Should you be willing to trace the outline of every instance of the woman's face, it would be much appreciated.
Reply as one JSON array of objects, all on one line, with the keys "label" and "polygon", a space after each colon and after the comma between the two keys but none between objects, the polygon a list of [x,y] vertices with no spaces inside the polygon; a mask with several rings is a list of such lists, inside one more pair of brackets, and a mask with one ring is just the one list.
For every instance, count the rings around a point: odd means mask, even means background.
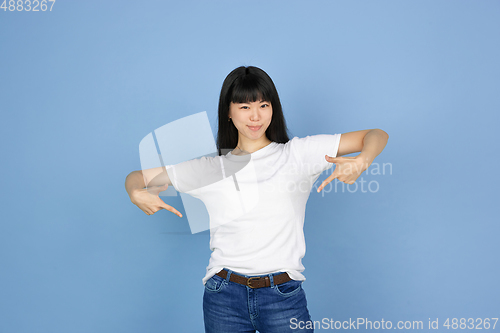
[{"label": "woman's face", "polygon": [[233,123],[238,130],[240,136],[244,136],[251,140],[257,140],[264,136],[266,131],[270,124],[272,117],[272,107],[270,102],[264,101],[254,101],[256,102],[244,103],[235,103],[231,102],[229,109],[229,117],[232,118]]}]

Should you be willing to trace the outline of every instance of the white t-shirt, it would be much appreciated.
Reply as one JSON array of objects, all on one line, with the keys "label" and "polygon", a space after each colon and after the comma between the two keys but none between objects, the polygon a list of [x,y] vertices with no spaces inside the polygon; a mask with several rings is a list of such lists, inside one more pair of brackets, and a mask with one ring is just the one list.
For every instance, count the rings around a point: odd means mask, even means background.
[{"label": "white t-shirt", "polygon": [[254,153],[240,156],[229,153],[225,155],[195,159],[167,167],[167,173],[174,187],[177,191],[189,194],[204,202],[210,217],[210,243],[211,255],[203,283],[223,268],[227,268],[237,273],[249,275],[259,275],[285,271],[295,280],[306,280],[301,273],[304,269],[301,261],[305,254],[306,247],[303,229],[306,204],[314,183],[322,172],[334,166],[325,160],[325,154],[336,158],[341,134],[321,134],[301,138],[295,137],[285,144],[272,142]]}]

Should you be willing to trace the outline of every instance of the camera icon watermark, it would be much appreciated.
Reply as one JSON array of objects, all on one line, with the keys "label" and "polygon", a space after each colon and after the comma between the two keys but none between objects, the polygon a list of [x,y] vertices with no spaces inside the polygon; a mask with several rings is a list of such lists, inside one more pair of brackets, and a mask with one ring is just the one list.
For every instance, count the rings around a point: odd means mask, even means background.
[{"label": "camera icon watermark", "polygon": [[[250,154],[235,163],[226,159],[216,158],[218,153],[214,138],[206,112],[204,111],[171,122],[158,128],[142,139],[139,145],[139,152],[142,171],[155,168],[163,168],[164,172],[171,173],[171,180],[174,187],[170,186],[164,191],[159,193],[160,196],[177,196],[176,186],[179,191],[192,234],[208,230],[237,219],[255,208],[259,199],[258,185]],[[202,190],[206,191],[210,189],[224,194],[224,209],[214,209],[215,205],[206,205],[196,195]],[[203,158],[212,157],[210,170],[203,169]],[[244,171],[247,181],[243,183],[237,181],[239,171]],[[224,155],[233,149],[220,149]],[[198,164],[189,161],[198,159]],[[172,167],[179,164],[179,168]]]}]

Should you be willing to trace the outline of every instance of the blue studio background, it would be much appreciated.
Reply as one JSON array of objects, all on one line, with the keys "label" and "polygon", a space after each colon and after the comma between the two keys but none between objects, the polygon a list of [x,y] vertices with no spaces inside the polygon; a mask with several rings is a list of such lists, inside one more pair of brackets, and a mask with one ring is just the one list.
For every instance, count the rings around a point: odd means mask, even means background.
[{"label": "blue studio background", "polygon": [[138,146],[143,137],[158,127],[191,114],[206,111],[215,135],[219,94],[223,80],[232,69],[242,65],[255,65],[267,71],[278,88],[291,136],[343,133],[362,129],[381,128],[390,135],[386,149],[374,160],[380,170],[362,174],[364,189],[339,185],[327,193],[311,192],[306,211],[305,234],[307,245],[304,286],[312,319],[391,321],[422,321],[428,331],[428,321],[439,319],[440,330],[446,318],[500,318],[498,193],[498,145],[500,60],[500,2],[495,0],[263,1],[56,1],[51,11],[27,12],[0,10],[0,87],[2,179],[0,238],[0,333],[67,332],[203,332],[201,281],[210,256],[208,232],[191,235],[180,197],[161,197],[185,215],[182,219],[164,210],[149,217],[131,203],[123,185],[128,172],[141,169]]}]

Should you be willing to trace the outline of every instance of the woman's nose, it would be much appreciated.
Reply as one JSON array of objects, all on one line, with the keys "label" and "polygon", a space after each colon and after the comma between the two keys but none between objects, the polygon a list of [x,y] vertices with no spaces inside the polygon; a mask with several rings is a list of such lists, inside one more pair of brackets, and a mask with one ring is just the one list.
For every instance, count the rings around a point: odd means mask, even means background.
[{"label": "woman's nose", "polygon": [[250,118],[253,121],[258,121],[260,117],[259,109],[257,108],[253,108],[251,113]]}]

